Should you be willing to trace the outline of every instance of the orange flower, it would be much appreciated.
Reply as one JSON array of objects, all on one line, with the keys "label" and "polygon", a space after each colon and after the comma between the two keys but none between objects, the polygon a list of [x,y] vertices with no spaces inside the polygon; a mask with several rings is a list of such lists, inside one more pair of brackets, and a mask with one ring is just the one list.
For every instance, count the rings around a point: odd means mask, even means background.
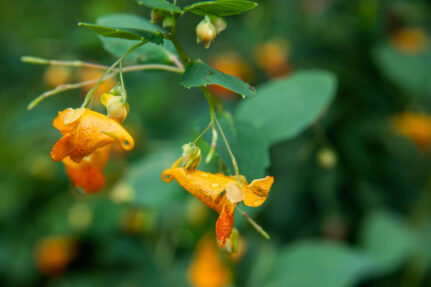
[{"label": "orange flower", "polygon": [[43,274],[50,275],[56,275],[60,273],[66,269],[69,264],[73,261],[77,254],[77,248],[75,240],[69,237],[57,236],[52,237],[47,237],[38,242],[34,254],[36,263],[38,268]]},{"label": "orange flower", "polygon": [[424,52],[428,49],[429,43],[429,37],[423,29],[419,28],[402,28],[392,35],[391,39],[392,45],[399,50],[406,53],[415,54],[420,54]]},{"label": "orange flower", "polygon": [[423,114],[408,112],[406,112],[395,116],[393,120],[393,124],[396,132],[406,137],[412,141],[421,148],[431,147],[431,116]]},{"label": "orange flower", "polygon": [[197,287],[218,287],[227,286],[231,281],[231,274],[229,270],[220,258],[220,253],[213,241],[209,237],[205,236],[200,241],[197,248],[194,260],[190,266],[188,273],[189,280],[192,286]]},{"label": "orange flower", "polygon": [[197,170],[188,170],[182,167],[173,167],[162,172],[162,180],[165,182],[170,182],[174,179],[185,189],[205,204],[219,213],[219,217],[216,224],[216,232],[220,245],[223,246],[231,234],[234,222],[234,214],[236,203],[243,201],[245,205],[255,207],[260,206],[266,199],[273,181],[273,177],[268,176],[262,179],[253,180],[249,185],[243,176],[240,183],[237,182],[236,177],[226,176],[220,173],[213,174]]},{"label": "orange flower", "polygon": [[[79,76],[81,80],[81,81],[85,81],[96,80],[102,77],[105,72],[105,71],[97,69],[91,68],[84,68],[79,71]],[[97,102],[101,95],[105,93],[109,93],[116,85],[116,81],[111,77],[112,78],[105,79],[99,86],[96,90],[93,97],[94,102]],[[91,84],[93,85],[88,85],[83,88],[83,95],[87,94],[95,85],[96,84]]]},{"label": "orange flower", "polygon": [[53,122],[54,127],[58,129],[64,136],[54,145],[50,154],[54,161],[60,161],[69,156],[72,161],[79,162],[85,157],[90,155],[99,148],[109,145],[117,141],[121,144],[122,148],[126,150],[131,150],[134,145],[134,141],[130,134],[117,122],[102,114],[84,108],[74,109],[69,108],[60,112]]},{"label": "orange flower", "polygon": [[66,168],[66,172],[68,176],[73,183],[74,186],[84,189],[85,193],[90,193],[95,192],[100,190],[104,187],[105,183],[105,177],[103,173],[103,170],[109,158],[110,150],[112,145],[106,145],[106,146],[99,148],[89,155],[85,157],[78,163],[74,161],[69,157],[64,158],[62,161]]},{"label": "orange flower", "polygon": [[288,74],[292,69],[290,64],[289,57],[290,50],[288,42],[286,40],[279,38],[281,39],[273,39],[262,44],[257,47],[255,54],[257,65],[266,72],[268,76],[272,78]]}]

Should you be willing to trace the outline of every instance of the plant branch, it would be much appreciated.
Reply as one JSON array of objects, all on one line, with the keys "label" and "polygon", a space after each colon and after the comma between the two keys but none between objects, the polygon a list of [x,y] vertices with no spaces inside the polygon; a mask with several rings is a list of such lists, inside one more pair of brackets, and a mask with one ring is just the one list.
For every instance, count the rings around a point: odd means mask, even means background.
[{"label": "plant branch", "polygon": [[248,215],[245,211],[238,207],[236,207],[240,212],[243,217],[255,228],[257,232],[263,236],[265,238],[269,240],[270,238],[269,234],[257,223]]},{"label": "plant branch", "polygon": [[21,61],[25,63],[44,65],[60,66],[81,67],[85,67],[97,69],[105,70],[109,68],[108,66],[92,63],[79,61],[53,60],[49,59],[45,59],[36,57],[28,56],[23,56],[22,58],[21,56]]}]

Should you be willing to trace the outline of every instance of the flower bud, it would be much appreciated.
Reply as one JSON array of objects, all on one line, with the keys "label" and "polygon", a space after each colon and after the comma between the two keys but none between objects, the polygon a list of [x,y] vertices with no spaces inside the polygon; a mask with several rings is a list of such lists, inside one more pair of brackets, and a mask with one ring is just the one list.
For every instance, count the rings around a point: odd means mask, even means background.
[{"label": "flower bud", "polygon": [[197,43],[203,42],[205,47],[205,48],[209,48],[212,41],[216,38],[217,32],[216,26],[213,24],[206,18],[200,22],[196,27]]},{"label": "flower bud", "polygon": [[218,16],[213,15],[209,17],[211,18],[210,19],[211,23],[215,26],[217,34],[221,33],[223,31],[227,28],[227,23],[222,17],[218,17]]},{"label": "flower bud", "polygon": [[107,116],[114,119],[119,120],[120,122],[124,121],[128,114],[130,108],[128,104],[129,103],[123,103],[122,101],[122,97],[120,96],[115,96],[111,94],[103,94],[101,98],[101,103],[106,107],[107,111]]},{"label": "flower bud", "polygon": [[169,17],[165,17],[163,20],[162,26],[163,28],[172,27],[174,22],[174,20],[170,15]]},{"label": "flower bud", "polygon": [[337,163],[337,154],[332,149],[328,148],[323,148],[319,150],[317,156],[317,160],[320,166],[324,167],[322,168],[330,169],[334,167]]},{"label": "flower bud", "polygon": [[154,8],[151,12],[151,23],[157,23],[162,21],[164,17],[164,13],[160,9]]},{"label": "flower bud", "polygon": [[200,148],[193,143],[189,143],[184,145],[183,144],[182,150],[183,148],[182,161],[182,165],[183,165],[185,169],[196,169],[196,168],[199,164],[201,160],[201,152]]}]

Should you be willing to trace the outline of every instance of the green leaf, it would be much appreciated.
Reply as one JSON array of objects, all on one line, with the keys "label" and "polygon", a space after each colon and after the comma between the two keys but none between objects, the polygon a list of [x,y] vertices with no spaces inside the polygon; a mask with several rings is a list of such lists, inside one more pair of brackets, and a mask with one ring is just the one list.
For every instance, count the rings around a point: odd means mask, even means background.
[{"label": "green leaf", "polygon": [[162,10],[171,12],[182,13],[182,9],[177,6],[164,0],[137,0],[138,4],[146,6],[152,8],[157,8]]},{"label": "green leaf", "polygon": [[220,16],[227,16],[239,14],[248,10],[255,8],[258,4],[252,1],[244,0],[217,0],[213,1],[206,1],[198,2],[188,6],[184,7],[184,12],[191,12],[195,14],[201,15],[210,14]]},{"label": "green leaf", "polygon": [[264,136],[270,145],[293,137],[298,134],[317,120],[317,119],[329,105],[336,91],[336,78],[329,72],[318,70],[312,70],[298,72],[293,75],[272,81],[259,87],[256,97],[241,102],[235,115],[236,119],[244,122],[248,122],[254,125]]},{"label": "green leaf", "polygon": [[353,249],[343,245],[334,243],[319,241],[306,241],[291,245],[283,250],[279,252],[273,265],[271,274],[268,279],[269,284],[264,285],[274,287],[282,286],[299,287],[342,287],[353,286],[366,276],[369,271],[373,266],[373,262],[365,255]]},{"label": "green leaf", "polygon": [[160,32],[156,32],[135,28],[122,28],[109,26],[105,26],[87,23],[82,23],[82,22],[77,25],[88,27],[96,33],[104,37],[119,38],[121,39],[132,40],[146,41],[161,45],[163,44],[163,36]]},{"label": "green leaf", "polygon": [[408,54],[397,50],[389,44],[382,44],[377,46],[374,52],[374,57],[377,64],[381,71],[394,85],[398,85],[412,94],[420,96],[431,96],[431,50],[422,54]]},{"label": "green leaf", "polygon": [[[266,169],[270,164],[270,159],[268,150],[268,146],[265,140],[257,129],[249,123],[246,122],[234,121],[230,114],[226,113],[220,113],[216,115],[222,127],[233,153],[235,156],[239,166],[240,173],[246,176],[247,180],[250,181],[264,176]],[[231,174],[235,174],[232,163],[221,135],[219,135],[216,150],[228,168]],[[209,137],[205,138],[209,141]]]},{"label": "green leaf", "polygon": [[244,82],[238,78],[231,75],[226,74],[216,70],[205,64],[201,62],[194,62],[187,65],[186,70],[182,77],[181,82],[182,85],[187,88],[204,86],[214,84],[222,86],[234,92],[239,94],[243,97],[252,97],[255,93],[255,88]]},{"label": "green leaf", "polygon": [[140,206],[153,207],[158,207],[170,202],[182,193],[180,192],[177,184],[173,183],[164,183],[161,179],[161,174],[164,170],[169,168],[181,154],[181,152],[170,150],[161,150],[153,153],[145,157],[141,160],[137,162],[130,168],[125,177],[119,184],[124,187],[131,188],[134,195],[134,199],[133,203]]},{"label": "green leaf", "polygon": [[[131,53],[127,58],[129,60],[144,63],[148,62],[167,63],[171,63],[171,56],[175,54],[175,49],[170,41],[164,40],[164,45],[162,46],[151,43],[148,43],[140,47]],[[152,24],[147,20],[138,16],[130,14],[111,14],[98,18],[96,24],[104,26],[114,26],[132,28],[137,28],[154,32],[161,31],[158,27]],[[115,38],[111,38],[100,36],[100,38],[106,50],[112,54],[118,57],[122,56],[130,48],[138,43],[138,41]]]},{"label": "green leaf", "polygon": [[364,249],[377,263],[376,271],[379,273],[385,273],[390,272],[401,266],[406,257],[415,247],[418,239],[413,231],[402,221],[390,213],[380,211],[370,214],[365,220],[361,233],[362,241],[362,245]]}]

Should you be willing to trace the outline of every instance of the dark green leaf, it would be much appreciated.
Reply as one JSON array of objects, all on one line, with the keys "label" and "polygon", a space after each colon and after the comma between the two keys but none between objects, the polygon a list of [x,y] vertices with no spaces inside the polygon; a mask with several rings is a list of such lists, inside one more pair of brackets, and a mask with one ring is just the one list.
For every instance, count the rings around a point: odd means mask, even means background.
[{"label": "dark green leaf", "polygon": [[181,13],[182,11],[179,7],[173,4],[168,2],[165,0],[137,0],[138,4],[146,6],[152,8],[156,8],[167,11]]},{"label": "dark green leaf", "polygon": [[384,75],[396,85],[400,86],[411,93],[420,96],[431,96],[431,51],[421,54],[408,54],[397,50],[388,44],[383,44],[378,46],[375,50],[374,56],[378,66]]},{"label": "dark green leaf", "polygon": [[[234,121],[230,114],[226,113],[220,114],[217,117],[239,165],[240,173],[246,176],[249,181],[253,179],[263,177],[266,169],[270,165],[270,160],[268,150],[268,146],[265,140],[259,131],[249,123],[246,122]],[[233,166],[225,145],[221,136],[221,134],[218,138],[217,146],[216,150],[232,174],[234,174]],[[207,140],[211,140],[208,137]]]},{"label": "dark green leaf", "polygon": [[258,5],[255,2],[246,0],[217,0],[213,1],[204,1],[195,3],[184,8],[184,12],[191,12],[200,15],[210,14],[220,16],[227,16],[239,14],[248,10],[255,8]]},{"label": "dark green leaf", "polygon": [[264,285],[274,287],[282,286],[301,287],[340,287],[355,286],[369,271],[373,266],[373,262],[368,257],[361,253],[346,246],[340,244],[325,242],[303,242],[291,245],[278,253],[268,280],[270,284]]},{"label": "dark green leaf", "polygon": [[413,249],[416,245],[418,239],[411,229],[402,221],[391,214],[386,212],[374,212],[366,218],[362,231],[362,244],[365,250],[377,263],[376,271],[384,273],[392,271],[400,266],[407,256]]},{"label": "dark green leaf", "polygon": [[272,81],[258,88],[258,94],[254,98],[241,102],[236,113],[235,118],[238,120],[251,123],[262,133],[270,145],[290,138],[298,134],[314,122],[322,113],[327,108],[335,93],[336,87],[336,80],[333,74],[325,71],[312,70],[310,71],[302,71],[290,76]]},{"label": "dark green leaf", "polygon": [[222,86],[234,92],[239,94],[243,97],[250,97],[255,94],[255,90],[253,87],[236,77],[220,72],[201,62],[195,62],[188,65],[184,74],[181,80],[182,85],[187,88],[204,86],[214,84]]},{"label": "dark green leaf", "polygon": [[156,32],[135,28],[122,28],[118,27],[106,26],[99,25],[87,23],[80,23],[77,25],[88,27],[96,33],[104,37],[119,38],[121,39],[132,40],[146,41],[161,45],[163,44],[163,36],[160,32]]},{"label": "dark green leaf", "polygon": [[[171,62],[170,57],[175,54],[173,45],[170,41],[164,40],[164,45],[162,46],[151,43],[147,43],[131,53],[127,58],[129,60],[135,61],[143,63],[151,61],[152,62]],[[138,16],[129,14],[112,14],[99,18],[96,23],[103,26],[111,25],[121,27],[133,28],[132,27],[155,32],[160,31],[158,27],[152,24],[147,20]],[[99,36],[106,50],[112,54],[118,57],[122,56],[130,48],[138,43],[138,41],[120,39],[116,38],[110,38]]]}]

